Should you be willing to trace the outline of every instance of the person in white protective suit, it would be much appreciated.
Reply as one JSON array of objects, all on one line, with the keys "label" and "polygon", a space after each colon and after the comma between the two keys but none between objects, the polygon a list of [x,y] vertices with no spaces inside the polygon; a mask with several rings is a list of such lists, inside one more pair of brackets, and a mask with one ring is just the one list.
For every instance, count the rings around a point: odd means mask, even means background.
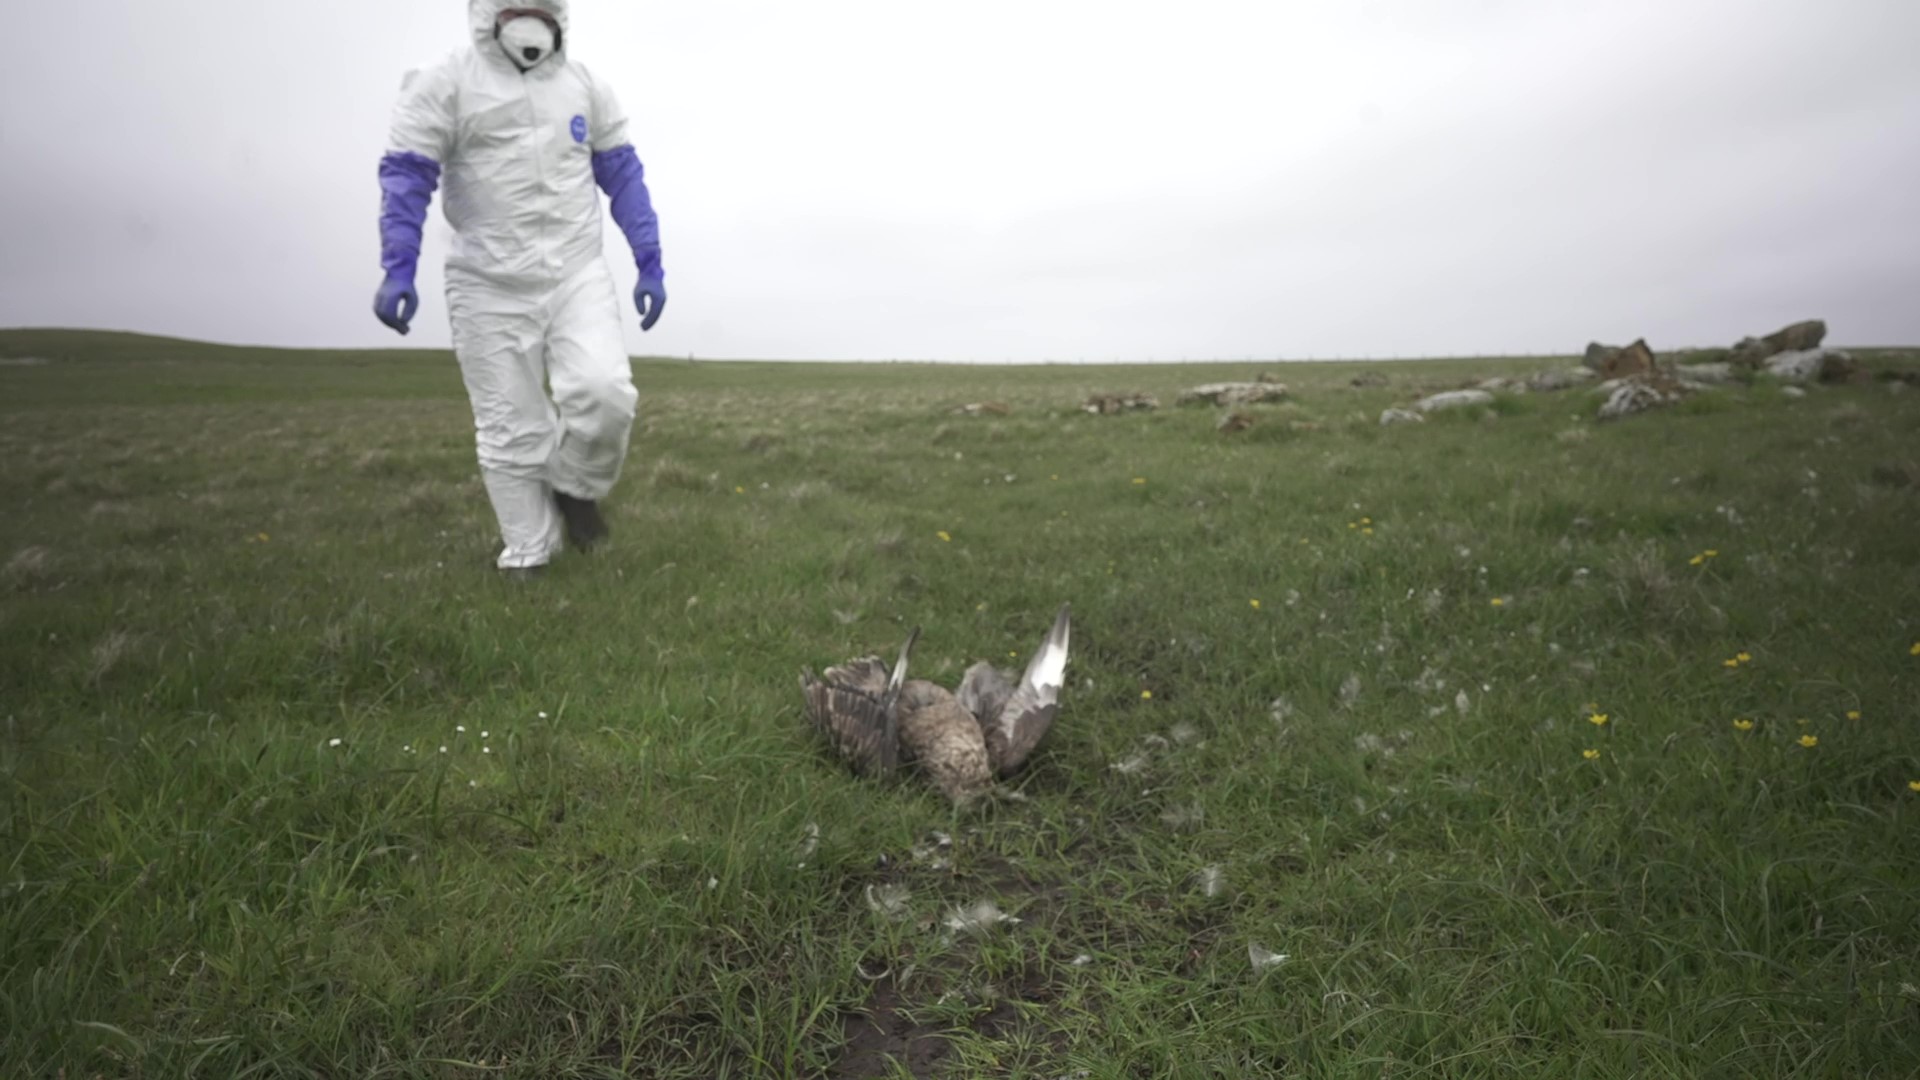
[{"label": "person in white protective suit", "polygon": [[472,46],[405,77],[380,170],[382,265],[387,273],[373,305],[380,321],[404,335],[419,305],[414,282],[426,214],[435,188],[444,182],[444,213],[456,236],[446,262],[446,292],[454,346],[474,413],[479,466],[503,537],[497,567],[517,577],[533,574],[570,544],[591,549],[609,536],[599,505],[619,478],[638,404],[612,276],[602,256],[599,188],[633,251],[641,275],[634,299],[646,331],[658,320],[666,299],[657,220],[622,109],[607,85],[566,53],[569,28],[567,0],[510,5],[499,0],[469,0]]}]

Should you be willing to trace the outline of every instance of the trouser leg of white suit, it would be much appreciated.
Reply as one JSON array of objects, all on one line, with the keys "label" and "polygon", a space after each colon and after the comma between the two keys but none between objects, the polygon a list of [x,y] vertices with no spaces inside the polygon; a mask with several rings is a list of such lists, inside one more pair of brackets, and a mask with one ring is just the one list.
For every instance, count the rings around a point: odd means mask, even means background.
[{"label": "trouser leg of white suit", "polygon": [[[554,489],[583,499],[603,499],[619,476],[637,404],[610,272],[601,261],[542,291],[508,289],[449,267],[447,291],[455,347],[474,413],[478,459],[504,544],[497,564],[504,569],[544,565],[563,548],[563,527],[552,498]],[[554,395],[549,398],[545,384],[550,379]]]}]

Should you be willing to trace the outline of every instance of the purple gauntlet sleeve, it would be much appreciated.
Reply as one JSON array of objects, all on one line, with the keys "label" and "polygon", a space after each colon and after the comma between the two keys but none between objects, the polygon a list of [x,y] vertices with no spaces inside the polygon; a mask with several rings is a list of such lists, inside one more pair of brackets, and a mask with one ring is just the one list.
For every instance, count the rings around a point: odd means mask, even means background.
[{"label": "purple gauntlet sleeve", "polygon": [[642,281],[663,282],[658,223],[644,179],[644,168],[632,145],[625,145],[611,150],[593,153],[592,168],[596,183],[610,198],[611,215],[626,237],[633,252]]},{"label": "purple gauntlet sleeve", "polygon": [[382,158],[379,168],[379,180],[382,193],[382,210],[380,218],[381,264],[390,277],[411,282],[415,276],[424,226],[432,196],[437,187],[441,171],[440,164],[419,153],[390,152]]}]

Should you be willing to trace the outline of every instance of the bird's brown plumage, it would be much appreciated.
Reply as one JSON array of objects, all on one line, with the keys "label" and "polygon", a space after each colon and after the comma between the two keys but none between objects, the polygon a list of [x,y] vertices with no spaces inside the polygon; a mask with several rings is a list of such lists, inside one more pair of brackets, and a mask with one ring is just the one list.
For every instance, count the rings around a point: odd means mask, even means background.
[{"label": "bird's brown plumage", "polygon": [[956,693],[924,679],[905,679],[908,657],[920,630],[916,627],[909,636],[891,673],[876,656],[829,668],[820,679],[805,671],[801,680],[810,720],[826,735],[837,753],[862,774],[887,774],[900,764],[914,764],[946,797],[961,805],[988,791],[995,779],[1018,771],[1050,727],[1057,712],[1068,648],[1069,608],[1062,605],[1053,626],[1018,681],[984,663],[969,669]]},{"label": "bird's brown plumage", "polygon": [[946,689],[925,680],[908,680],[899,698],[899,735],[903,759],[919,765],[937,789],[955,803],[965,803],[987,790],[993,780],[984,733],[973,715]]}]

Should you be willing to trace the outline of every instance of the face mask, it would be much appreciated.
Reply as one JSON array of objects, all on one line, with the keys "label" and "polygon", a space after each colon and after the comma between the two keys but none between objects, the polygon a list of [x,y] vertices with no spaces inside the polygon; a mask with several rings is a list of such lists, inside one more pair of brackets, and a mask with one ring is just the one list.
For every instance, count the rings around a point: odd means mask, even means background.
[{"label": "face mask", "polygon": [[545,19],[533,16],[518,16],[505,23],[498,31],[497,38],[509,58],[523,71],[533,68],[549,57],[556,49],[556,36],[553,28]]}]

